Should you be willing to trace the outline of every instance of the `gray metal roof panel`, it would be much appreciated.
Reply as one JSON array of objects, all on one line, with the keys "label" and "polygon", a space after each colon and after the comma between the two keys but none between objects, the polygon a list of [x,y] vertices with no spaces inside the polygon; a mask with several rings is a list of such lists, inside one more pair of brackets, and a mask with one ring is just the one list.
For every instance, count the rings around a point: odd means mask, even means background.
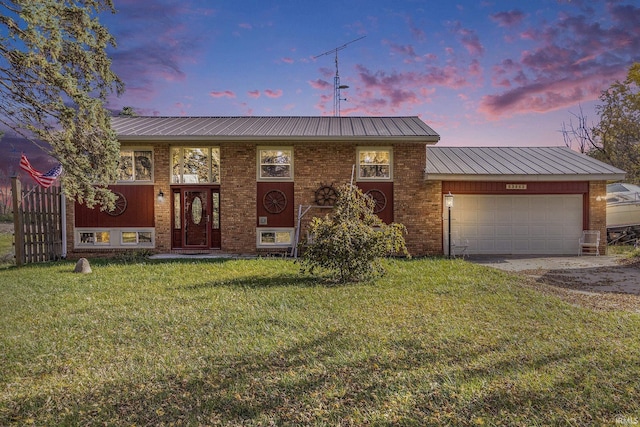
[{"label": "gray metal roof panel", "polygon": [[512,179],[516,176],[520,179],[611,179],[623,179],[626,172],[580,153],[574,151],[566,147],[446,147],[428,146],[427,151],[427,162],[425,173],[428,179],[464,179],[469,180]]},{"label": "gray metal roof panel", "polygon": [[159,117],[119,116],[112,118],[112,126],[119,138],[144,139],[180,137],[201,138],[288,138],[297,137],[320,138],[355,138],[359,137],[380,138],[408,138],[412,140],[422,139],[431,142],[439,140],[439,135],[418,117],[322,117],[318,116],[266,117]]}]

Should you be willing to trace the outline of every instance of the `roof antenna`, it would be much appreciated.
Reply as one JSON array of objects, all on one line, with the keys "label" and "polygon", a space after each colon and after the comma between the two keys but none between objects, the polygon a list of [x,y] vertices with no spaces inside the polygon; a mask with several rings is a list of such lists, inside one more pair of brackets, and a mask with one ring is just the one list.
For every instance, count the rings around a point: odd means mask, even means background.
[{"label": "roof antenna", "polygon": [[340,94],[340,90],[348,88],[349,86],[340,84],[340,80],[338,66],[338,51],[346,48],[350,44],[362,39],[367,36],[363,36],[356,39],[350,41],[342,45],[318,55],[312,57],[315,59],[321,56],[328,55],[334,53],[335,55],[335,66],[336,70],[334,80],[334,96],[333,115],[339,117],[340,115],[340,101],[345,99],[341,99]]}]

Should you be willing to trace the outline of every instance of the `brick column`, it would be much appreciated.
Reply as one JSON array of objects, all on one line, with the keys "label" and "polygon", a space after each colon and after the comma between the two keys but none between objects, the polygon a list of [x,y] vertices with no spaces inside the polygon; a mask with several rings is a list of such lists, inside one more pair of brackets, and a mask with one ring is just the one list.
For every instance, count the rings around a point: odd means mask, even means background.
[{"label": "brick column", "polygon": [[257,224],[256,201],[256,193],[257,189],[256,180],[256,145],[252,143],[228,143],[220,145],[220,153],[221,163],[220,168],[221,182],[220,189],[221,243],[222,250],[226,252],[247,253],[256,253],[256,228]]},{"label": "brick column", "polygon": [[[171,248],[171,214],[170,163],[170,147],[167,145],[160,145],[153,145],[154,155],[154,220],[156,244],[156,250],[160,252],[168,252]],[[159,202],[157,196],[161,190],[164,195],[164,200]]]},{"label": "brick column", "polygon": [[588,228],[591,230],[599,230],[601,235],[599,250],[601,254],[606,254],[607,250],[606,212],[606,181],[589,181],[589,194],[588,198],[589,202],[589,217]]},{"label": "brick column", "polygon": [[394,149],[394,222],[405,224],[408,234],[404,237],[411,256],[418,256],[442,254],[442,212],[441,181],[434,181],[428,182],[424,180],[424,171],[426,164],[426,147],[422,144],[395,144]]}]

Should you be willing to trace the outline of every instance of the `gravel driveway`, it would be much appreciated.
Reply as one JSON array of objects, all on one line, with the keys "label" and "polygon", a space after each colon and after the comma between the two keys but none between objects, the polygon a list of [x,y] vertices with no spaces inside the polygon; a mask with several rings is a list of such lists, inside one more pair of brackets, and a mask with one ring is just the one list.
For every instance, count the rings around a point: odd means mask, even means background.
[{"label": "gravel driveway", "polygon": [[539,290],[554,294],[579,305],[586,305],[592,308],[603,309],[619,309],[640,312],[640,263],[629,263],[624,257],[618,256],[532,257],[472,257],[467,260],[472,262],[506,271],[523,275],[531,279],[528,284]]}]

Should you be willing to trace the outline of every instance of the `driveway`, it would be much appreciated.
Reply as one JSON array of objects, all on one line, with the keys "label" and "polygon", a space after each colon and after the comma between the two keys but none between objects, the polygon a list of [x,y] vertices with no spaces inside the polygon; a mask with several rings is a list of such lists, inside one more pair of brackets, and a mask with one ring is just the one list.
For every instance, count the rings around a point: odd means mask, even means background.
[{"label": "driveway", "polygon": [[553,294],[572,303],[590,308],[607,310],[618,309],[640,312],[640,263],[630,263],[620,256],[505,256],[493,256],[487,257],[473,256],[466,259],[471,262],[525,276],[533,280],[527,282],[539,291]]},{"label": "driveway", "polygon": [[553,257],[518,256],[500,257],[470,257],[469,261],[506,271],[524,274],[540,281],[551,284],[591,292],[610,292],[640,295],[640,267],[636,264],[625,263],[623,257],[617,256],[575,256],[567,257],[563,256]]}]

